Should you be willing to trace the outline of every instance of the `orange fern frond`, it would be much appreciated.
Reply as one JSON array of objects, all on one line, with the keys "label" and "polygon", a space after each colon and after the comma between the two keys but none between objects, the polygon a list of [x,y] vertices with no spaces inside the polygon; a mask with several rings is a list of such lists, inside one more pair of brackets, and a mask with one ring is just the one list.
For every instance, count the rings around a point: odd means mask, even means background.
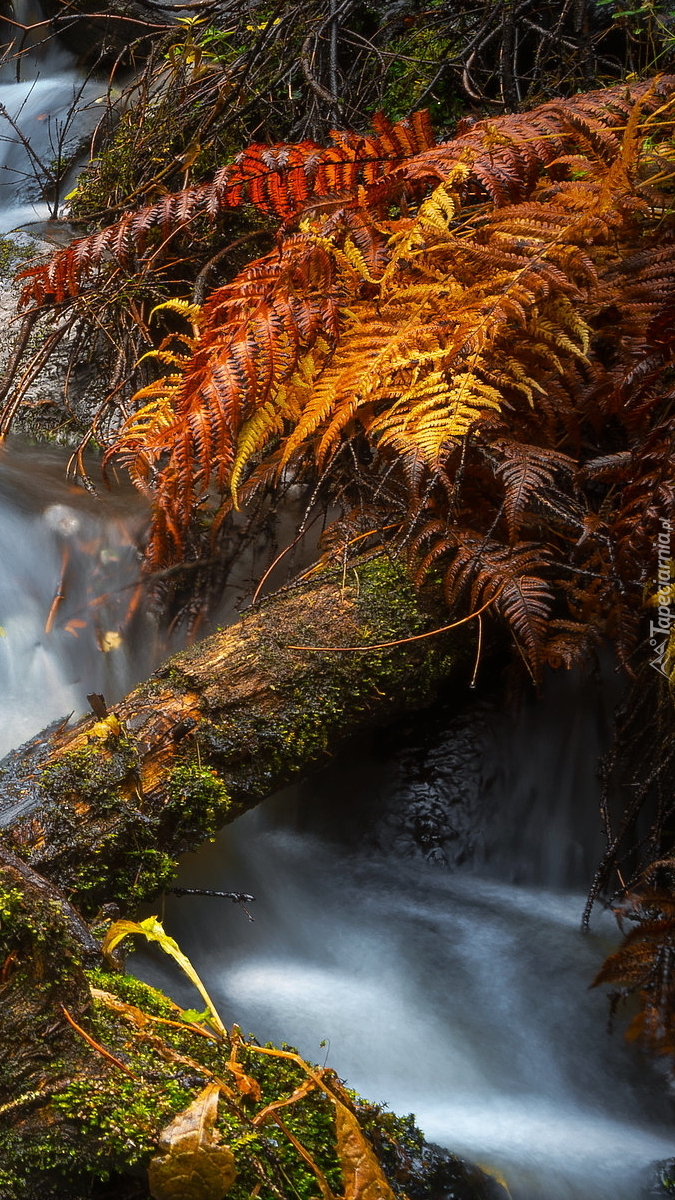
[{"label": "orange fern frond", "polygon": [[[128,420],[110,453],[118,453],[137,479],[147,477],[148,464],[161,464],[155,477],[156,513],[162,519],[162,535],[152,546],[180,552],[189,523],[206,494],[213,477],[221,493],[230,485],[240,431],[256,412],[261,411],[317,342],[327,347],[338,338],[338,312],[333,263],[326,251],[308,236],[298,235],[286,241],[281,255],[275,252],[252,264],[238,280],[215,291],[199,313],[200,339],[180,374],[164,378],[139,393],[139,399],[150,397],[152,402]],[[246,438],[251,449],[257,446],[261,429],[248,427]],[[267,425],[270,434],[276,427],[273,416]]]}]

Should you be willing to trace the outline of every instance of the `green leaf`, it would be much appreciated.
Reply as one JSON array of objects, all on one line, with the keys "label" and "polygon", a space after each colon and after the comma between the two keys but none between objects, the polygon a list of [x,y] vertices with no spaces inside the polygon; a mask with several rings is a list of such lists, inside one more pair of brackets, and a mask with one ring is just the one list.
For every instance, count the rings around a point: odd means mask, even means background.
[{"label": "green leaf", "polygon": [[199,1023],[210,1020],[211,1016],[211,1010],[208,1008],[201,1012],[195,1009],[184,1009],[181,1013],[181,1020],[189,1024],[195,1023]]}]

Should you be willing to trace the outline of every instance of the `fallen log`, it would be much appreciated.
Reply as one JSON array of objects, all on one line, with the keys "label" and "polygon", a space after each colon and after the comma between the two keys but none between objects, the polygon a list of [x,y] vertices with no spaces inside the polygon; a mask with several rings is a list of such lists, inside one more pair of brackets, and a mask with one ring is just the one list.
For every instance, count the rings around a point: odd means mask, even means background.
[{"label": "fallen log", "polygon": [[433,626],[434,615],[423,611],[399,568],[384,558],[374,558],[351,567],[347,575],[321,575],[246,612],[238,622],[172,658],[102,718],[88,716],[71,728],[52,726],[3,761],[0,841],[62,890],[88,917],[110,901],[129,907],[161,889],[173,875],[176,855],[192,848],[313,763],[322,762],[349,733],[387,722],[400,713],[427,705],[460,662],[468,678],[472,628],[465,624],[441,636],[419,637]]}]

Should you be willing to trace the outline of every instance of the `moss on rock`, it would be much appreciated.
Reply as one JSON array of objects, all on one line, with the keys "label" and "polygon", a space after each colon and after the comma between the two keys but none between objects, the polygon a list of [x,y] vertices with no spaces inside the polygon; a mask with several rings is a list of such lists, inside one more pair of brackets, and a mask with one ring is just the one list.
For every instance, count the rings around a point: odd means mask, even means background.
[{"label": "moss on rock", "polygon": [[[98,1052],[90,1050],[90,1070],[62,1080],[41,1110],[41,1121],[29,1122],[30,1137],[23,1122],[0,1130],[2,1200],[61,1200],[67,1194],[70,1200],[114,1194],[118,1200],[148,1197],[147,1165],[157,1150],[160,1131],[193,1101],[210,1078],[222,1079],[228,1089],[236,1085],[228,1066],[231,1045],[202,1035],[194,1026],[180,1022],[181,1010],[155,989],[125,974],[97,969],[88,972],[94,1000],[85,1022],[88,1034],[127,1069],[110,1070]],[[300,1064],[286,1057],[261,1055],[245,1043],[238,1050],[239,1069],[259,1087],[259,1098],[221,1099],[217,1124],[223,1143],[232,1149],[238,1169],[230,1200],[247,1200],[256,1188],[289,1200],[319,1200],[321,1194],[314,1171],[292,1142],[296,1138],[322,1172],[337,1197],[344,1189],[332,1100],[318,1088],[280,1111],[290,1139],[273,1120],[256,1126],[252,1118],[268,1104],[289,1098],[308,1078]],[[345,1091],[333,1072],[323,1072],[327,1082],[353,1109],[397,1196],[432,1200],[441,1165],[446,1186],[451,1183],[457,1200],[489,1200],[502,1194],[485,1175],[448,1153],[428,1148],[412,1116],[400,1118]]]}]

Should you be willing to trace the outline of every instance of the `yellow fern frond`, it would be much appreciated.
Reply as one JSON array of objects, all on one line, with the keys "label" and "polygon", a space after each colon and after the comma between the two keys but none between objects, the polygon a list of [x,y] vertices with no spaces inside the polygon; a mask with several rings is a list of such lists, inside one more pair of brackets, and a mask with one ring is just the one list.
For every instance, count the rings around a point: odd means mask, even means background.
[{"label": "yellow fern frond", "polygon": [[230,487],[234,507],[238,509],[237,494],[243,475],[253,456],[265,448],[270,441],[300,421],[304,407],[311,397],[315,380],[325,361],[332,351],[330,343],[325,338],[318,338],[313,349],[300,359],[290,379],[280,386],[269,400],[260,407],[243,425],[237,441],[235,457],[231,472]]},{"label": "yellow fern frond", "polygon": [[150,447],[154,435],[160,430],[169,428],[173,424],[175,416],[171,401],[171,393],[166,391],[145,405],[129,418],[123,427],[120,440],[125,443],[141,442]]},{"label": "yellow fern frond", "polygon": [[[157,380],[136,392],[133,398],[133,401],[148,398],[167,398],[174,394],[177,388],[183,380],[183,374],[172,374]],[[134,415],[129,419],[134,421]]]},{"label": "yellow fern frond", "polygon": [[148,351],[138,359],[138,364],[149,358],[155,359],[163,364],[170,366],[172,365],[181,366],[189,362],[191,357],[190,355],[181,355],[169,350],[158,349]]},{"label": "yellow fern frond", "polygon": [[[554,321],[547,316],[538,313],[532,323],[532,333],[534,337],[542,338],[557,349],[565,351],[577,359],[585,359],[585,350],[568,336],[562,324]],[[560,364],[557,369],[561,370]]]},{"label": "yellow fern frond", "polygon": [[232,467],[230,483],[230,491],[235,509],[239,509],[238,498],[238,491],[244,471],[255,453],[274,437],[282,432],[284,423],[283,417],[273,399],[262,406],[242,427],[237,443],[236,457]]},{"label": "yellow fern frond", "polygon": [[474,425],[490,411],[499,411],[502,401],[499,391],[471,373],[459,376],[449,384],[441,372],[435,371],[419,382],[385,413],[371,421],[368,432],[381,448],[388,446],[398,453],[407,454],[413,452],[432,469],[439,465],[443,448],[464,437]]},{"label": "yellow fern frond", "polygon": [[565,328],[576,338],[578,345],[577,353],[586,356],[590,348],[591,336],[592,331],[590,327],[567,297],[561,296],[548,305],[548,312],[559,321],[561,327]]},{"label": "yellow fern frond", "polygon": [[445,180],[421,205],[416,216],[415,223],[423,232],[426,238],[430,239],[436,236],[442,238],[447,236],[450,225],[455,216],[458,209],[458,198],[450,192],[451,184]]},{"label": "yellow fern frond", "polygon": [[152,318],[157,312],[167,310],[175,312],[184,317],[194,325],[199,326],[202,320],[202,306],[183,299],[173,298],[156,305],[151,311],[150,318]]}]

